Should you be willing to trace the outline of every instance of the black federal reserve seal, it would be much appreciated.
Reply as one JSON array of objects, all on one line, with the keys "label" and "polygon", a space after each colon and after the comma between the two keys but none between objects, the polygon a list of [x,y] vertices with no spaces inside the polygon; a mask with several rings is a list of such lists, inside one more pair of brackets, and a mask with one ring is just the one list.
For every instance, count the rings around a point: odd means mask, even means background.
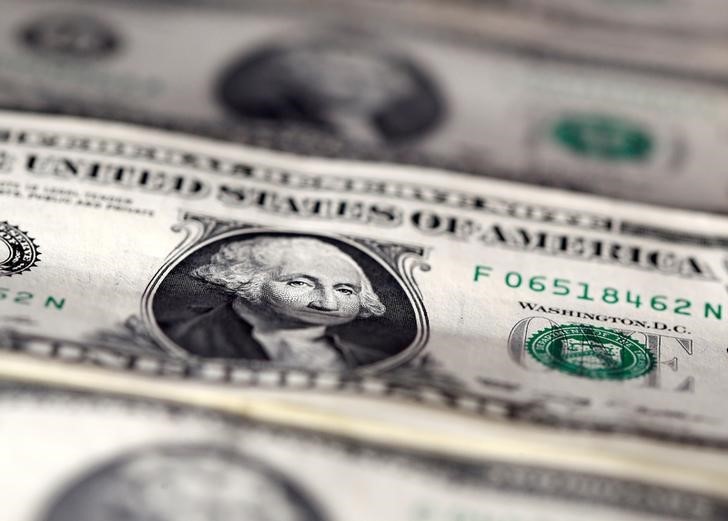
[{"label": "black federal reserve seal", "polygon": [[0,276],[10,276],[27,271],[34,267],[38,261],[39,253],[36,245],[31,237],[16,227],[4,221],[0,221]]}]

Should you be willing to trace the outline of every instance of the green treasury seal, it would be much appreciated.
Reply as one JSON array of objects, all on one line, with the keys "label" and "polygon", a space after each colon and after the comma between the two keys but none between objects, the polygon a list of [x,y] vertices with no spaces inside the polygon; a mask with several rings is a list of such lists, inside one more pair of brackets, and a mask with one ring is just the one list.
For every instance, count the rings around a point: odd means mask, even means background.
[{"label": "green treasury seal", "polygon": [[590,114],[582,114],[566,117],[556,122],[552,129],[552,136],[558,144],[579,156],[605,161],[641,162],[647,160],[653,151],[654,146],[653,139],[647,129],[627,120],[606,115]]},{"label": "green treasury seal", "polygon": [[548,367],[573,375],[597,379],[624,380],[645,375],[655,367],[653,354],[641,343],[615,330],[587,325],[571,324],[542,329],[533,334],[527,342],[527,350],[534,358]]}]

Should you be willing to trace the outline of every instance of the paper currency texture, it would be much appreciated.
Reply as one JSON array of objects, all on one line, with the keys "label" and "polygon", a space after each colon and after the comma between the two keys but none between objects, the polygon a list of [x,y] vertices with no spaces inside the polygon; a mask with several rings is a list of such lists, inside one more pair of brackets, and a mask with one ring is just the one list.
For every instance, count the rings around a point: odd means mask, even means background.
[{"label": "paper currency texture", "polygon": [[[448,167],[464,172],[554,186],[644,202],[727,213],[728,189],[718,157],[725,145],[728,116],[728,59],[721,44],[665,35],[652,26],[624,32],[624,20],[613,12],[627,10],[574,2],[514,2],[487,9],[455,2],[437,6],[430,2],[194,2],[58,2],[3,0],[0,24],[0,106],[113,119],[189,131],[307,155],[335,156]],[[679,13],[678,19],[689,25],[696,6],[641,2],[629,8],[643,20],[659,12]],[[720,24],[722,17],[706,7],[694,21]],[[573,17],[597,21],[579,25]]]},{"label": "paper currency texture", "polygon": [[464,398],[496,400],[509,416],[581,428],[608,429],[701,443],[726,444],[726,409],[718,398],[726,393],[726,257],[728,221],[718,217],[646,207],[413,168],[303,158],[118,125],[4,113],[0,117],[0,323],[4,348],[72,362],[97,364],[118,371],[150,372],[176,379],[212,375],[227,384],[258,382],[256,374],[273,371],[276,384],[285,388],[287,381],[332,382],[326,378],[376,378],[385,383],[376,388],[386,398],[388,386],[441,393],[454,407]]},{"label": "paper currency texture", "polygon": [[0,461],[4,469],[22,469],[22,472],[4,472],[0,480],[6,495],[2,514],[7,521],[79,521],[118,520],[199,521],[244,519],[250,521],[348,521],[365,520],[448,521],[453,519],[542,520],[544,511],[558,512],[559,519],[632,520],[724,520],[728,506],[723,498],[643,482],[493,460],[463,460],[301,430],[267,425],[187,407],[173,407],[154,401],[5,386],[0,391],[3,433]]}]

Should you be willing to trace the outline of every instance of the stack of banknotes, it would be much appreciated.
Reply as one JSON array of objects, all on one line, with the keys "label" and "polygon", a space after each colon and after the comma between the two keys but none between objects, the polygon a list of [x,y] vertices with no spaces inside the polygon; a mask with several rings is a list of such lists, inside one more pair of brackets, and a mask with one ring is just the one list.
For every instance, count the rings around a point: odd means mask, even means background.
[{"label": "stack of banknotes", "polygon": [[0,0],[0,480],[2,521],[374,521],[724,520],[728,518],[728,181],[721,158],[728,145],[728,12],[719,0]]}]

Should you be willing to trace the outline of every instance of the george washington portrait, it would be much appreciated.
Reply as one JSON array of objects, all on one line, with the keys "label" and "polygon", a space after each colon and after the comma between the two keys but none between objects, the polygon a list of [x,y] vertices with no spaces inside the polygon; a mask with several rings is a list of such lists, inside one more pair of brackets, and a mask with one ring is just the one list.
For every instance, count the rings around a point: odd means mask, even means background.
[{"label": "george washington portrait", "polygon": [[357,141],[380,144],[400,144],[416,140],[437,128],[444,117],[445,107],[439,88],[424,67],[409,56],[394,53],[389,49],[382,49],[373,42],[347,38],[331,38],[285,44],[266,45],[242,56],[228,66],[218,83],[218,99],[229,112],[243,118],[309,127],[322,132]]},{"label": "george washington portrait", "polygon": [[188,354],[207,359],[243,360],[280,367],[338,371],[349,371],[377,363],[402,351],[414,336],[414,324],[402,289],[384,267],[356,247],[328,238],[280,234],[257,235],[230,238],[212,243],[181,264],[161,287],[155,302],[155,312],[166,337]]},{"label": "george washington portrait", "polygon": [[90,469],[59,494],[49,505],[42,521],[311,521],[323,521],[324,517],[315,501],[287,477],[258,461],[232,450],[200,445],[171,445],[156,447],[144,447],[102,463]]}]

